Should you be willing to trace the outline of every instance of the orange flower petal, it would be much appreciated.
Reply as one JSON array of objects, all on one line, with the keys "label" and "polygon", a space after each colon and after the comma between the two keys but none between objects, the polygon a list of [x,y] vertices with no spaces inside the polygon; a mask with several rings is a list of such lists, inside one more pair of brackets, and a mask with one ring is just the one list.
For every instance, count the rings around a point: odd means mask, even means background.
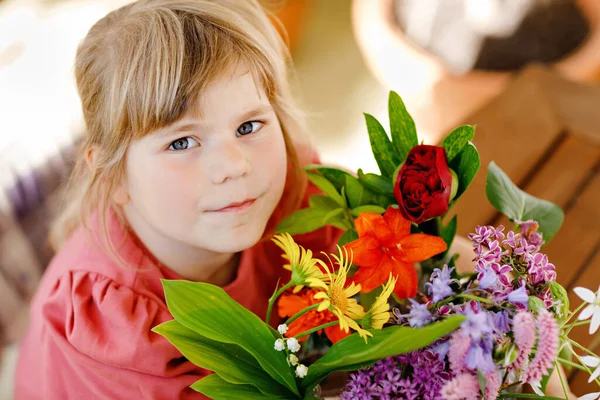
[{"label": "orange flower petal", "polygon": [[340,329],[339,325],[335,325],[324,329],[324,331],[326,335],[332,343],[336,343],[340,340],[348,336],[353,332],[351,331],[347,332],[347,333]]},{"label": "orange flower petal", "polygon": [[395,243],[387,244],[386,242],[387,248],[399,241],[402,238],[410,234],[411,222],[403,217],[399,209],[394,208],[390,206],[384,214],[383,217],[385,221],[393,235],[392,239]]},{"label": "orange flower petal", "polygon": [[359,216],[355,221],[355,226],[360,238],[369,234],[374,236],[379,242],[385,241],[389,241],[393,235],[385,221],[380,214],[366,212],[359,215]]},{"label": "orange flower petal", "polygon": [[343,247],[352,252],[353,263],[363,267],[370,267],[379,264],[383,255],[379,242],[375,238],[370,235],[367,235],[349,243],[348,243]]},{"label": "orange flower petal", "polygon": [[386,282],[389,277],[389,273],[393,270],[393,261],[388,257],[384,256],[380,264],[370,268],[359,268],[357,272],[353,276],[350,281],[361,285],[361,293],[367,293],[378,287],[383,283]]},{"label": "orange flower petal", "polygon": [[284,293],[279,299],[277,303],[278,313],[279,317],[290,317],[294,315],[298,312],[307,307],[310,306],[310,302],[306,298],[301,295],[288,294]]},{"label": "orange flower petal", "polygon": [[394,290],[394,292],[398,298],[402,299],[415,297],[418,285],[418,280],[417,276],[416,271],[413,265],[408,263],[398,262],[394,264],[395,268],[392,274],[398,277]]},{"label": "orange flower petal", "polygon": [[401,247],[405,254],[402,261],[410,263],[417,262],[425,260],[446,250],[447,246],[445,242],[440,237],[423,234],[412,234],[400,240]]}]

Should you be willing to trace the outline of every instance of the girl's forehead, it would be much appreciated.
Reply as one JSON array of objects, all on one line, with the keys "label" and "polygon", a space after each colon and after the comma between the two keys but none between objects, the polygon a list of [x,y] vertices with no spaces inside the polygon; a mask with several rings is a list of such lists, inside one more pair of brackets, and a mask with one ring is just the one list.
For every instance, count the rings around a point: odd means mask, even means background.
[{"label": "girl's forehead", "polygon": [[183,117],[198,119],[210,118],[210,115],[226,114],[228,112],[238,112],[249,111],[254,108],[260,108],[271,107],[264,88],[251,72],[247,69],[238,68],[233,72],[224,73],[219,75],[212,80],[193,98],[185,112]]}]

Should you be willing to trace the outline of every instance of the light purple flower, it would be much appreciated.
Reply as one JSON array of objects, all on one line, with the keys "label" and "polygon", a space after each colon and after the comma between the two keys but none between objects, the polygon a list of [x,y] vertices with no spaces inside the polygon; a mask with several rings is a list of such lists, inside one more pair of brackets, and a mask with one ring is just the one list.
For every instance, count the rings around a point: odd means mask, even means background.
[{"label": "light purple flower", "polygon": [[468,318],[461,323],[461,333],[463,337],[468,336],[474,341],[480,340],[484,334],[492,333],[493,329],[490,322],[489,316],[486,312],[481,310],[477,313],[470,308],[471,307],[466,307],[464,311],[464,315]]},{"label": "light purple flower", "polygon": [[504,286],[510,286],[511,284],[511,280],[510,275],[513,271],[513,269],[510,265],[506,264],[505,264],[501,266],[498,264],[492,264],[492,269],[496,272],[499,282]]},{"label": "light purple flower", "polygon": [[486,265],[483,271],[479,273],[477,278],[479,281],[479,287],[484,290],[495,287],[498,282],[498,278],[496,273],[490,265]]},{"label": "light purple flower", "polygon": [[447,265],[445,265],[442,270],[435,268],[430,278],[430,282],[424,283],[427,290],[428,295],[433,295],[432,300],[434,303],[444,299],[445,298],[453,295],[454,293],[450,285],[457,281],[451,278],[451,272],[455,269],[453,268],[449,269]]},{"label": "light purple flower", "polygon": [[466,367],[472,370],[480,370],[483,372],[493,372],[495,368],[494,362],[492,356],[493,342],[490,337],[472,342],[464,360]]},{"label": "light purple flower", "polygon": [[493,321],[494,327],[496,331],[497,332],[502,334],[510,331],[509,319],[508,314],[506,311],[503,311],[499,312],[493,313]]},{"label": "light purple flower", "polygon": [[433,320],[432,314],[428,310],[426,304],[421,304],[410,298],[408,299],[411,303],[411,307],[408,318],[409,323],[411,327],[415,327],[419,328],[429,323]]},{"label": "light purple flower", "polygon": [[522,285],[518,289],[513,291],[508,294],[508,301],[514,304],[520,305],[526,309],[527,309],[528,305],[528,295],[527,290],[525,286],[525,282],[522,282]]},{"label": "light purple flower", "polygon": [[507,234],[506,239],[502,241],[502,245],[503,244],[510,247],[514,249],[520,241],[520,234],[516,233],[513,231],[509,231]]},{"label": "light purple flower", "polygon": [[519,244],[514,250],[514,254],[521,255],[525,258],[529,256],[533,253],[537,251],[536,246],[530,245],[525,238],[521,237],[519,243]]}]

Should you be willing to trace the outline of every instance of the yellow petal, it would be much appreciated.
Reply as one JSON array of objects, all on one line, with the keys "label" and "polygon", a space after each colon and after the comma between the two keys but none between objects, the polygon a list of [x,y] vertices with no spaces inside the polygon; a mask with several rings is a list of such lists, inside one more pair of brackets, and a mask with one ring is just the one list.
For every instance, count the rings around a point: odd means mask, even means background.
[{"label": "yellow petal", "polygon": [[318,312],[321,312],[326,309],[330,306],[330,304],[329,300],[324,300],[317,309]]}]

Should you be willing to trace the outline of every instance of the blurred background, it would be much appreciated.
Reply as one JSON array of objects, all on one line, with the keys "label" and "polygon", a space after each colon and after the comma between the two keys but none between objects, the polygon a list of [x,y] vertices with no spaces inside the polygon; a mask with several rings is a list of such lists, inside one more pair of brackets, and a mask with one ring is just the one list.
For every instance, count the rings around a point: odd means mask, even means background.
[{"label": "blurred background", "polygon": [[[492,158],[525,190],[560,204],[566,211],[565,227],[548,247],[549,259],[557,265],[559,281],[569,289],[583,285],[595,291],[600,283],[600,215],[598,210],[600,145],[600,0],[261,0],[283,26],[297,69],[296,96],[309,114],[312,138],[324,163],[371,172],[379,172],[371,154],[362,112],[372,114],[387,127],[387,98],[390,89],[400,93],[415,120],[421,140],[434,145],[460,123],[478,124],[474,142],[482,156],[482,169],[469,195],[461,199],[459,233],[465,235],[474,225],[503,221],[482,199],[486,165]],[[73,163],[74,143],[85,132],[72,69],[76,47],[93,23],[128,0],[0,0],[0,399],[9,399],[17,342],[27,322],[27,305],[52,254],[46,238],[48,220],[55,203],[55,194],[68,175]],[[575,393],[585,393],[587,378],[573,370],[569,375]],[[598,348],[582,329],[576,338]],[[580,304],[573,296],[573,306]]]}]

